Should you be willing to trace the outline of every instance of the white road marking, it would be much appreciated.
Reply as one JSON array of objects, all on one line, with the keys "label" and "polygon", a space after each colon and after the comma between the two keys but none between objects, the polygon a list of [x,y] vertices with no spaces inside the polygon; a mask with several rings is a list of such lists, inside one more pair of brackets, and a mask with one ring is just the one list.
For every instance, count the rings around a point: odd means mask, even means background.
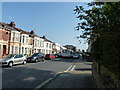
[{"label": "white road marking", "polygon": [[72,64],[68,69],[63,72],[67,72],[72,68]]},{"label": "white road marking", "polygon": [[37,90],[44,86],[46,84],[51,80],[54,78],[50,78],[48,79],[33,89],[33,90]]},{"label": "white road marking", "polygon": [[[46,84],[54,78],[49,78],[49,79],[46,80],[42,83],[33,89],[33,90],[37,90],[44,86]],[[75,67],[75,65],[73,66],[71,65],[68,69],[64,71],[64,72],[73,71]],[[63,72],[59,72],[56,74],[54,74],[54,77],[55,77],[59,74],[63,73]]]},{"label": "white road marking", "polygon": [[71,69],[70,71],[73,71],[76,66],[75,64]]}]

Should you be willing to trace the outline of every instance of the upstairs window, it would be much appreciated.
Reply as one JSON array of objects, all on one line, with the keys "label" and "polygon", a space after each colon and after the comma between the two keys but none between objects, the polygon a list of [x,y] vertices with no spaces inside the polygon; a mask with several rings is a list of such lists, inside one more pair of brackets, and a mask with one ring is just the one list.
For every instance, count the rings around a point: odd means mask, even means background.
[{"label": "upstairs window", "polygon": [[28,43],[28,36],[26,36],[26,43]]},{"label": "upstairs window", "polygon": [[46,47],[48,47],[48,43],[46,43]]},{"label": "upstairs window", "polygon": [[23,36],[22,41],[22,43],[25,43],[25,36]]},{"label": "upstairs window", "polygon": [[16,45],[15,50],[15,54],[18,54],[18,47]]},{"label": "upstairs window", "polygon": [[13,31],[11,34],[11,41],[15,41],[14,40],[15,35]]},{"label": "upstairs window", "polygon": [[17,32],[16,37],[16,41],[19,41],[19,34]]}]

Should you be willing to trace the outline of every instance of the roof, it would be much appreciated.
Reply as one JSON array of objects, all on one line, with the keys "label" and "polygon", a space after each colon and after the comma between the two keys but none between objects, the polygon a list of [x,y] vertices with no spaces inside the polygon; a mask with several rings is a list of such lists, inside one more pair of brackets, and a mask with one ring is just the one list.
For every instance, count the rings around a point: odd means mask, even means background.
[{"label": "roof", "polygon": [[53,42],[49,40],[44,36],[42,37],[40,37],[44,39],[44,41],[47,41],[53,43]]},{"label": "roof", "polygon": [[15,30],[16,32],[16,29],[10,26],[8,26],[10,25],[0,21],[0,28],[3,28],[9,30]]},{"label": "roof", "polygon": [[29,34],[29,33],[19,28],[15,27],[14,28],[18,31],[19,31],[23,34]]}]

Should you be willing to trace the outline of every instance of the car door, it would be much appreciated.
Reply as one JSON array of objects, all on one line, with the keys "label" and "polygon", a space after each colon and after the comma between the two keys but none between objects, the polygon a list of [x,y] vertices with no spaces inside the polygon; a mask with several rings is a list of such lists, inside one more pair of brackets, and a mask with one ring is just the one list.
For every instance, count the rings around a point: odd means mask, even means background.
[{"label": "car door", "polygon": [[20,57],[18,53],[16,56],[15,54],[14,61],[13,59],[14,64],[18,64],[19,62],[19,57]]},{"label": "car door", "polygon": [[41,52],[40,54],[40,58],[43,59],[44,57],[44,56]]},{"label": "car door", "polygon": [[24,55],[22,54],[19,55],[19,61],[18,59],[19,63],[23,63],[24,59]]}]

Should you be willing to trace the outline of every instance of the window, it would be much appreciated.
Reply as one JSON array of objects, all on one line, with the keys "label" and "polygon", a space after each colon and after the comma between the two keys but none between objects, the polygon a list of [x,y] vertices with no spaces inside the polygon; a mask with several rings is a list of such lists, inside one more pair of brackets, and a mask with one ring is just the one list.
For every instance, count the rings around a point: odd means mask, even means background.
[{"label": "window", "polygon": [[20,58],[20,55],[19,54],[14,57],[16,58]]},{"label": "window", "polygon": [[25,48],[25,54],[27,54],[27,48]]},{"label": "window", "polygon": [[39,46],[39,40],[37,40],[37,46]]},{"label": "window", "polygon": [[16,41],[19,41],[19,34],[17,32],[16,37]]},{"label": "window", "polygon": [[23,43],[25,43],[25,37],[24,35],[22,39]]},{"label": "window", "polygon": [[46,47],[48,47],[48,43],[46,43]]},{"label": "window", "polygon": [[47,55],[49,53],[47,49],[46,52]]},{"label": "window", "polygon": [[28,36],[26,36],[26,43],[28,43]]},{"label": "window", "polygon": [[18,47],[16,45],[15,50],[15,54],[18,54]]},{"label": "window", "polygon": [[11,34],[11,41],[14,41],[14,37],[15,35],[13,31]]},{"label": "window", "polygon": [[24,47],[22,47],[22,54],[24,54]]},{"label": "window", "polygon": [[49,44],[49,48],[51,48],[51,44]]},{"label": "window", "polygon": [[12,46],[11,49],[11,54],[15,53],[14,52],[14,46]]},{"label": "window", "polygon": [[41,48],[42,47],[45,45],[42,44],[44,44],[42,40],[40,43]]},{"label": "window", "polygon": [[37,43],[35,38],[34,43],[35,41],[34,45],[36,46],[36,42]]},{"label": "window", "polygon": [[20,54],[19,56],[20,58],[23,57],[23,54]]}]

